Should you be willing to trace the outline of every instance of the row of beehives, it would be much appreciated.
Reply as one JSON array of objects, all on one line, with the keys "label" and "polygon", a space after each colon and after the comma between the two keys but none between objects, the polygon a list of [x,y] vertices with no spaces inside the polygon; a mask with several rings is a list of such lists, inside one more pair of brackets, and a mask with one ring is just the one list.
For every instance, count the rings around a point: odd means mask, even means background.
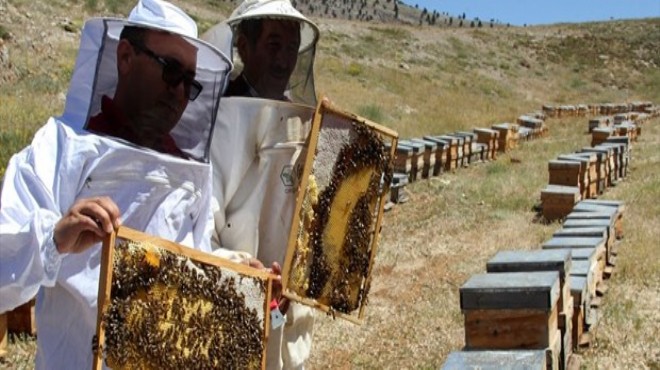
[{"label": "row of beehives", "polygon": [[604,282],[613,272],[616,239],[622,238],[621,221],[624,209],[623,202],[613,201],[584,200],[578,204],[559,230],[539,250],[523,251],[499,251],[487,264],[487,273],[474,275],[460,289],[460,303],[465,325],[465,347],[463,351],[451,352],[442,369],[506,368],[543,369],[567,369],[575,351],[590,344],[598,317],[598,308],[607,287]]},{"label": "row of beehives", "polygon": [[632,149],[632,144],[641,132],[641,125],[646,122],[648,116],[638,116],[636,121],[621,120],[621,124],[617,124],[607,129],[593,129],[592,134],[592,147],[585,147],[574,153],[560,155],[548,163],[549,179],[548,186],[541,191],[542,215],[550,221],[562,218],[571,212],[575,204],[582,199],[591,199],[596,198],[608,188],[627,176]]},{"label": "row of beehives", "polygon": [[646,101],[640,101],[642,102],[620,103],[588,104],[564,105],[556,106],[548,104],[542,106],[542,111],[549,117],[567,117],[576,116],[580,117],[590,115],[611,115],[632,112],[640,112],[650,114],[658,111],[658,107],[655,107],[652,102]]},{"label": "row of beehives", "polygon": [[488,128],[476,128],[471,132],[465,131],[442,135],[431,135],[399,141],[397,145],[394,166],[394,174],[390,190],[390,198],[389,207],[394,203],[404,203],[407,199],[404,190],[405,185],[411,182],[441,175],[444,171],[451,171],[477,163],[496,159],[498,152],[505,153],[517,147],[520,141],[535,139],[545,135],[548,131],[544,121],[545,116],[541,111],[519,116],[516,123],[507,123],[495,124]]}]

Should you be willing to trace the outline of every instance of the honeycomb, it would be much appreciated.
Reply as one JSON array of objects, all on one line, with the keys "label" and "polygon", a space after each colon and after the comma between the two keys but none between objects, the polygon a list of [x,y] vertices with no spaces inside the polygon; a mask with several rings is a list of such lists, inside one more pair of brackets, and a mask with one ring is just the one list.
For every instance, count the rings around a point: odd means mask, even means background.
[{"label": "honeycomb", "polygon": [[377,238],[378,214],[382,212],[383,196],[391,182],[392,170],[391,151],[386,149],[385,140],[393,140],[355,116],[327,111],[321,120],[315,149],[311,167],[305,169],[306,182],[296,225],[294,225],[295,245],[291,254],[291,266],[285,283],[288,290],[300,298],[313,300],[315,304],[327,308],[328,312],[350,314],[365,304],[369,288],[369,276]]},{"label": "honeycomb", "polygon": [[[200,262],[149,243],[125,240],[116,244],[113,253],[110,298],[101,317],[101,324],[104,334],[95,338],[93,349],[97,355],[101,352],[108,366],[115,369],[215,369],[219,368],[258,369],[263,367],[266,330],[267,305],[270,280],[244,274],[226,267]],[[104,339],[99,343],[99,337]]]}]

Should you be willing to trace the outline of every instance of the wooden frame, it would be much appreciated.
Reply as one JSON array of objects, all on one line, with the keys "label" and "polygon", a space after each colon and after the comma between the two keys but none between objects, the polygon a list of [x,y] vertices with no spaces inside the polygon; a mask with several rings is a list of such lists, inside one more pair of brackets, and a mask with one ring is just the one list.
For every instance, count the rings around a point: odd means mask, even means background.
[{"label": "wooden frame", "polygon": [[[112,300],[113,265],[116,255],[115,251],[118,239],[153,245],[157,248],[171,253],[176,257],[182,257],[190,261],[220,268],[224,274],[229,271],[237,274],[242,278],[246,276],[263,281],[265,301],[264,301],[262,323],[263,328],[261,362],[259,367],[264,369],[266,364],[266,346],[270,325],[270,309],[269,305],[272,292],[272,282],[277,277],[264,271],[252,268],[246,265],[238,264],[214,255],[180,245],[176,243],[122,226],[104,239],[101,260],[101,268],[98,298],[98,309],[95,350],[93,364],[93,369],[101,369],[105,358],[103,346],[106,342],[106,329],[103,323],[103,319],[111,304]],[[183,352],[188,349],[177,347]],[[216,328],[208,328],[213,331]],[[229,279],[233,279],[231,274]],[[171,302],[171,307],[175,304]]]},{"label": "wooden frame", "polygon": [[[303,169],[298,188],[291,230],[289,234],[288,246],[282,273],[283,295],[292,300],[309,306],[357,324],[361,325],[372,272],[374,259],[377,248],[383,214],[391,179],[392,164],[397,146],[398,136],[396,132],[356,115],[342,111],[334,107],[326,100],[321,100],[314,115],[311,131],[308,139]],[[318,189],[318,194],[323,195],[323,190],[330,187],[321,185],[317,188],[316,177],[310,182],[310,175],[318,177],[319,173],[314,172],[322,130],[326,127],[326,117],[328,120],[327,127],[350,130],[352,134],[365,129],[368,135],[375,135],[388,149],[383,151],[386,155],[376,160],[377,164],[369,164],[374,167],[383,166],[381,185],[372,204],[376,207],[368,208],[370,212],[370,223],[365,233],[369,239],[367,251],[368,257],[368,264],[364,278],[361,282],[358,297],[358,309],[348,309],[343,312],[330,304],[320,302],[320,300],[312,297],[308,290],[300,288],[294,281],[295,268],[302,266],[295,261],[301,262],[298,246],[299,238],[306,230],[302,224],[307,218],[303,204],[311,198],[308,194],[311,188]],[[335,157],[325,151],[321,154],[330,157],[332,168],[325,162],[319,159],[319,166],[327,165],[322,172],[327,172],[325,177],[321,176],[320,184],[324,183],[325,178],[335,179],[340,154],[343,150],[352,145],[358,145],[355,138],[351,139],[349,134],[346,143],[337,145],[340,149]],[[368,190],[363,193],[351,193],[352,199],[359,199],[366,198]],[[376,169],[367,176],[369,184],[367,189],[372,186]],[[332,185],[339,189],[353,173],[346,176],[337,184]],[[318,207],[321,212],[327,212],[327,218],[330,218],[330,202],[326,208]],[[343,238],[339,249],[347,244],[351,245],[356,244]],[[329,248],[325,242],[318,242],[324,253]],[[357,207],[355,202],[350,209],[346,221]],[[342,230],[344,238],[350,234],[346,225]],[[350,167],[352,171],[356,171],[357,165],[351,162]],[[305,264],[306,272],[313,271],[310,266]],[[313,243],[308,239],[306,244],[300,243],[310,247]],[[332,194],[330,201],[337,198]],[[356,160],[365,158],[355,156]],[[299,294],[301,290],[305,290],[304,294]],[[311,281],[308,274],[306,280]],[[334,194],[339,194],[338,189]],[[313,217],[318,217],[315,212]],[[311,261],[310,257],[305,261]],[[345,257],[352,261],[351,257]],[[298,287],[298,293],[294,290]],[[357,315],[353,314],[357,310]]]}]

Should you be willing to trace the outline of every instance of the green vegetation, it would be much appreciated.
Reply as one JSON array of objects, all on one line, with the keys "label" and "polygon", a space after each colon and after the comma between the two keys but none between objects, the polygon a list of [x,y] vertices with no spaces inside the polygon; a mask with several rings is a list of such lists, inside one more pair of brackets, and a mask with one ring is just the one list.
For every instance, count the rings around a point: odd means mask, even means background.
[{"label": "green vegetation", "polygon": [[11,37],[11,35],[9,31],[4,25],[0,24],[0,39],[5,40],[9,40]]}]

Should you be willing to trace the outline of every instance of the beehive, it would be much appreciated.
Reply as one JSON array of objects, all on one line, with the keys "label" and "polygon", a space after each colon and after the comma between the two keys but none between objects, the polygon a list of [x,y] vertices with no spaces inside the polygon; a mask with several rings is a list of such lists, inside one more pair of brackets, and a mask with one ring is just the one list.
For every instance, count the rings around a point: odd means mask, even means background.
[{"label": "beehive", "polygon": [[100,369],[104,360],[107,366],[117,369],[206,368],[233,368],[256,369],[265,367],[265,343],[268,337],[269,305],[273,275],[247,266],[233,263],[221,258],[124,227],[104,240],[99,291],[97,333],[92,347],[95,353],[94,368]]},{"label": "beehive", "polygon": [[297,195],[292,225],[282,277],[285,295],[291,299],[360,324],[370,284],[370,276],[378,240],[384,204],[392,175],[393,148],[397,147],[397,133],[358,116],[338,110],[326,101],[322,101],[317,108],[308,140],[304,164]]}]

